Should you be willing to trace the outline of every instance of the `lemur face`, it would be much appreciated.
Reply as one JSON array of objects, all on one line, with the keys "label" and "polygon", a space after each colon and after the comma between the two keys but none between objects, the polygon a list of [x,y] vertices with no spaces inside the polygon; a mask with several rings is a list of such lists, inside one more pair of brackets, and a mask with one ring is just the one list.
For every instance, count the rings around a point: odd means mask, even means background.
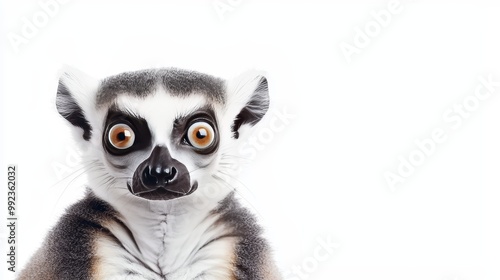
[{"label": "lemur face", "polygon": [[[107,111],[102,137],[102,142],[104,159],[108,166],[121,176],[132,176],[127,183],[127,187],[131,194],[144,198],[154,200],[164,200],[176,198],[188,195],[195,191],[201,178],[196,177],[204,172],[193,172],[197,170],[210,170],[216,163],[221,134],[218,128],[218,117],[215,112],[221,104],[210,103],[202,96],[174,97],[160,90],[149,97],[132,98],[128,96],[118,98]],[[134,169],[133,175],[128,174]]]},{"label": "lemur face", "polygon": [[120,74],[100,81],[96,81],[75,70],[64,73],[59,84],[57,99],[58,110],[78,131],[77,137],[87,152],[87,159],[95,165],[95,176],[107,182],[105,187],[100,188],[98,183],[92,187],[96,193],[106,196],[129,196],[149,200],[171,200],[189,196],[212,181],[223,166],[225,157],[230,156],[242,140],[242,132],[257,123],[265,114],[269,106],[267,80],[262,76],[254,72],[243,75],[230,82],[204,74],[175,69],[155,69]]}]

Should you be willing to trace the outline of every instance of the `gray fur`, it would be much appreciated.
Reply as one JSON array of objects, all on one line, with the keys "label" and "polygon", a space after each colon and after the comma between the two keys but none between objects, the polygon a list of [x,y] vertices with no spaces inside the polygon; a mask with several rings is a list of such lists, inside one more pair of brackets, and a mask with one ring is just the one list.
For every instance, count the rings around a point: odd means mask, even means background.
[{"label": "gray fur", "polygon": [[150,94],[160,85],[167,91],[176,96],[181,96],[197,92],[203,94],[212,101],[220,103],[225,103],[225,84],[223,80],[203,73],[172,68],[162,68],[158,69],[150,69],[131,72],[127,72],[106,78],[102,81],[98,90],[97,103],[99,105],[108,104],[120,94],[129,94],[141,97],[144,97]]},{"label": "gray fur", "polygon": [[110,234],[107,230],[101,226],[101,222],[114,217],[116,213],[110,205],[94,196],[89,190],[86,197],[77,203],[68,208],[66,212],[61,218],[55,228],[53,228],[46,238],[43,245],[35,254],[30,261],[26,269],[22,270],[18,278],[20,280],[48,279],[69,280],[81,280],[92,279],[91,273],[93,250],[93,242],[96,237],[96,233]]},{"label": "gray fur", "polygon": [[220,202],[219,207],[213,211],[220,216],[219,221],[229,226],[232,230],[232,235],[237,236],[239,240],[236,246],[235,279],[242,280],[257,280],[278,279],[269,277],[275,274],[276,269],[270,266],[269,260],[270,248],[267,242],[262,236],[262,229],[258,224],[255,216],[247,209],[241,206],[235,197],[234,192]]}]

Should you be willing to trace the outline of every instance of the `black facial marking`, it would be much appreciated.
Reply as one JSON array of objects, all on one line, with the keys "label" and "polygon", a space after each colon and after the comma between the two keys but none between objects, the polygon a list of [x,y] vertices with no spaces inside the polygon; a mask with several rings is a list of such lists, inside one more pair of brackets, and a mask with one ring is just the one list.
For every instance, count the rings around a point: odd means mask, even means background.
[{"label": "black facial marking", "polygon": [[60,81],[58,86],[57,93],[56,106],[59,113],[67,120],[73,125],[79,127],[83,129],[83,139],[90,140],[92,129],[90,124],[85,117],[82,108],[78,104],[65,85]]},{"label": "black facial marking", "polygon": [[[127,154],[131,152],[145,149],[150,147],[152,139],[151,133],[148,126],[147,122],[145,119],[132,116],[113,107],[109,111],[106,118],[105,127],[105,131],[103,135],[103,145],[106,151],[107,151],[111,154],[119,156]],[[114,125],[119,123],[126,124],[134,131],[135,135],[135,139],[134,144],[130,147],[126,149],[119,149],[114,147],[109,141],[108,135],[111,129]],[[119,133],[117,137],[120,140],[124,140],[127,136],[123,133]]]},{"label": "black facial marking", "polygon": [[194,92],[198,92],[215,102],[224,103],[225,85],[223,80],[209,75],[197,72],[171,68],[162,68],[160,69],[151,69],[132,72],[127,72],[106,78],[102,82],[98,91],[97,102],[98,105],[107,104],[112,101],[120,94],[129,94],[141,97],[145,97],[150,94],[160,85],[167,91],[176,96],[185,96]]},{"label": "black facial marking", "polygon": [[244,124],[249,124],[253,126],[261,120],[269,109],[268,83],[266,78],[262,77],[259,84],[251,98],[240,112],[236,117],[233,124],[231,128],[233,133],[234,138],[239,139],[239,134],[238,129]]}]

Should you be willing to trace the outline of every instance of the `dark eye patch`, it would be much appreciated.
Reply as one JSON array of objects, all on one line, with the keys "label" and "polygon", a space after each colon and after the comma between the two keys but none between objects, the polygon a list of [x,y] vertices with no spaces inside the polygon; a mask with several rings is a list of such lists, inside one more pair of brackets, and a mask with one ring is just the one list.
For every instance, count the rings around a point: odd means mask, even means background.
[{"label": "dark eye patch", "polygon": [[[211,107],[207,106],[206,107],[202,107],[186,115],[178,117],[174,121],[173,129],[172,134],[172,138],[173,142],[183,146],[190,147],[199,154],[206,155],[214,153],[218,149],[219,143],[218,127],[217,126],[216,119],[214,111]],[[213,129],[215,133],[215,137],[214,142],[209,149],[204,149],[202,150],[196,149],[190,145],[186,138],[188,130],[191,125],[198,121],[202,121],[208,123]]]},{"label": "dark eye patch", "polygon": [[[128,154],[132,152],[145,149],[151,146],[152,137],[147,121],[144,119],[139,117],[133,116],[125,112],[121,111],[116,108],[111,108],[108,112],[105,123],[105,130],[102,141],[104,147],[106,151],[113,155],[119,156]],[[109,141],[108,135],[111,128],[115,125],[120,123],[128,125],[135,133],[135,138],[134,142],[132,146],[126,149],[118,149],[113,146]]]}]

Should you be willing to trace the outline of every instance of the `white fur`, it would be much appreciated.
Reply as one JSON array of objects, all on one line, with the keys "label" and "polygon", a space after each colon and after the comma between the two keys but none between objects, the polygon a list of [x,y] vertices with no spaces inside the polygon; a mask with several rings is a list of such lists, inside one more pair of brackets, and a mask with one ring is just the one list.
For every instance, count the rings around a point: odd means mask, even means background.
[{"label": "white fur", "polygon": [[[117,246],[115,241],[105,237],[100,237],[97,246],[97,256],[99,260],[98,269],[100,279],[123,279],[126,271],[131,270],[141,275],[151,277],[155,279],[198,279],[195,277],[203,275],[200,279],[229,279],[232,273],[231,266],[234,256],[234,247],[237,240],[232,237],[224,238],[211,243],[199,251],[202,246],[211,240],[227,234],[227,229],[223,226],[215,226],[215,217],[203,216],[201,211],[197,213],[192,212],[176,213],[176,206],[169,206],[175,209],[158,209],[159,213],[150,209],[143,209],[135,207],[124,213],[122,220],[131,231],[139,247],[135,247],[134,243],[119,223],[109,223],[108,228],[119,240],[125,248]],[[170,214],[165,215],[165,210]]]}]

